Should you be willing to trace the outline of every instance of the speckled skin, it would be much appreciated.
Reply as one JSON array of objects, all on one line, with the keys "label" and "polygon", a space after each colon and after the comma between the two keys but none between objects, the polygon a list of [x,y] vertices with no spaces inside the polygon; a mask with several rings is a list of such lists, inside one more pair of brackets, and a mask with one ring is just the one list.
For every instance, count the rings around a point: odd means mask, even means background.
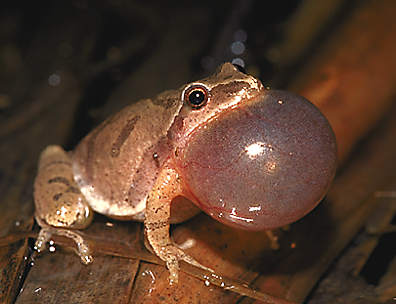
[{"label": "speckled skin", "polygon": [[[226,63],[212,76],[186,85],[178,90],[167,91],[152,99],[142,100],[127,107],[104,122],[81,141],[74,151],[67,153],[59,146],[50,146],[42,153],[35,185],[36,220],[42,228],[36,244],[37,250],[42,250],[51,234],[57,233],[72,238],[78,244],[80,257],[85,264],[92,260],[88,247],[78,232],[69,228],[77,229],[86,227],[92,219],[91,208],[95,211],[117,219],[144,221],[145,233],[148,247],[165,262],[170,272],[170,282],[178,282],[178,261],[183,260],[198,267],[208,269],[186,254],[171,241],[169,234],[170,223],[183,221],[197,213],[199,207],[216,219],[233,226],[246,229],[257,230],[276,227],[295,221],[311,210],[324,195],[333,177],[336,164],[336,146],[334,136],[326,120],[315,107],[303,98],[284,92],[266,90],[260,81],[249,75],[239,72],[233,65]],[[189,95],[192,87],[201,88],[204,93],[204,102],[198,106],[190,103]]]}]

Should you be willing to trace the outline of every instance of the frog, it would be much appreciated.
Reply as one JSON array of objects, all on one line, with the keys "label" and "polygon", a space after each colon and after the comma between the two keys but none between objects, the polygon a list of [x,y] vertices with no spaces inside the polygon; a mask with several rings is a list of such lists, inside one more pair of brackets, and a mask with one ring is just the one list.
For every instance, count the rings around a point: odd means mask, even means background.
[{"label": "frog", "polygon": [[184,85],[178,89],[165,91],[152,98],[143,99],[128,106],[104,121],[79,142],[74,150],[66,152],[61,146],[49,145],[40,155],[37,175],[34,184],[35,219],[41,229],[35,243],[35,249],[41,252],[53,234],[62,235],[73,240],[77,246],[76,251],[85,265],[93,261],[91,250],[80,232],[91,224],[95,212],[117,220],[129,220],[143,223],[146,247],[164,261],[169,272],[169,283],[178,283],[179,262],[183,261],[205,270],[214,271],[209,267],[202,265],[172,241],[169,230],[171,224],[181,223],[203,211],[215,220],[235,228],[253,231],[267,231],[290,224],[305,216],[322,200],[330,186],[336,170],[337,152],[335,135],[326,117],[309,100],[290,92],[269,89],[258,79],[230,63],[223,63],[213,75]]}]

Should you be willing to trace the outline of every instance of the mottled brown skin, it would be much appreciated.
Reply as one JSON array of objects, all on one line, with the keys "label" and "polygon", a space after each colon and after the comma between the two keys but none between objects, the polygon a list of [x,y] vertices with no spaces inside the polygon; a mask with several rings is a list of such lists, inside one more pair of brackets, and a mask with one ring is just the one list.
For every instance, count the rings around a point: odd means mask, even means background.
[{"label": "mottled brown skin", "polygon": [[[198,213],[197,205],[216,219],[233,226],[246,229],[257,230],[281,226],[296,220],[311,210],[324,195],[334,174],[336,145],[332,131],[326,120],[314,106],[300,97],[288,93],[266,90],[258,80],[237,70],[233,65],[226,63],[213,76],[187,85],[178,90],[164,92],[155,98],[142,100],[130,106],[108,119],[83,139],[73,152],[67,153],[57,146],[51,146],[43,152],[35,185],[36,218],[42,229],[35,246],[41,251],[52,233],[62,234],[72,238],[80,245],[79,252],[82,261],[86,263],[92,260],[88,248],[77,231],[66,228],[84,228],[91,222],[91,209],[113,218],[144,221],[147,246],[165,262],[170,272],[170,282],[178,282],[178,261],[182,260],[204,269],[209,270],[186,254],[171,241],[169,234],[170,223],[182,221]],[[69,201],[60,200],[69,196]]]},{"label": "mottled brown skin", "polygon": [[92,261],[92,257],[89,248],[79,233],[69,229],[85,229],[91,222],[93,217],[93,213],[84,197],[81,193],[78,186],[73,179],[72,164],[69,156],[60,146],[48,146],[41,154],[39,162],[39,167],[34,186],[35,214],[36,221],[41,226],[41,230],[35,244],[35,249],[39,252],[45,249],[46,244],[52,234],[56,234],[65,236],[74,240],[78,248],[78,252],[83,263],[87,264]]}]

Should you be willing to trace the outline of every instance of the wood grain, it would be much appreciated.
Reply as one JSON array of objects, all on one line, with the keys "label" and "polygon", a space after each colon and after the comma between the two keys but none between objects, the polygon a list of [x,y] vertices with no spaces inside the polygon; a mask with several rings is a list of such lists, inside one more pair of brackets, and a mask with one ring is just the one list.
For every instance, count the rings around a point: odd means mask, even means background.
[{"label": "wood grain", "polygon": [[[313,212],[287,230],[274,231],[280,238],[281,250],[273,251],[265,234],[243,232],[226,227],[202,214],[183,224],[172,227],[172,234],[177,243],[191,245],[186,251],[202,263],[211,267],[219,274],[247,283],[263,292],[293,301],[302,302],[329,266],[356,234],[376,205],[373,193],[384,186],[389,179],[395,178],[396,128],[394,103],[396,76],[396,45],[393,40],[396,35],[396,3],[390,0],[363,1],[338,28],[324,45],[306,62],[290,88],[313,101],[328,116],[337,136],[340,160],[343,165],[325,201]],[[182,272],[179,286],[168,286],[168,271],[163,266],[141,261],[136,257],[105,256],[96,251],[93,265],[83,266],[76,255],[65,247],[57,246],[55,253],[46,252],[35,259],[33,267],[29,268],[25,259],[30,253],[31,242],[24,240],[0,247],[0,303],[11,303],[66,303],[254,303],[253,299],[213,286]],[[88,83],[78,83],[76,73],[65,69],[61,85],[56,87],[48,86],[47,78],[57,65],[40,62],[44,69],[28,93],[20,94],[30,102],[15,108],[6,120],[0,122],[1,154],[4,158],[1,163],[0,188],[2,194],[0,220],[1,236],[18,231],[31,231],[33,222],[32,186],[38,153],[47,144],[64,142],[73,122],[76,106],[84,94],[81,87]],[[142,237],[140,224],[112,221],[97,215],[93,225],[86,230],[87,235],[101,239],[103,244],[114,242],[131,245]],[[161,76],[146,82],[147,75],[168,64],[163,58],[172,48],[164,42],[158,54],[147,60],[147,69],[142,65],[132,77],[141,87],[137,94],[146,93],[148,84],[156,87],[153,92],[162,88]],[[130,100],[127,81],[110,99]],[[173,52],[171,56],[187,61],[197,44],[187,46],[188,50],[180,56]],[[178,65],[175,69],[188,79],[187,65]],[[186,37],[185,33],[180,32],[169,39],[175,43]],[[87,53],[79,59],[84,68],[89,60],[85,56],[92,55],[89,46]],[[387,114],[388,118],[372,131],[379,121]],[[364,142],[360,141],[371,131],[371,135]],[[91,43],[97,38],[88,35]]]},{"label": "wood grain", "polygon": [[329,120],[335,132],[338,144],[340,162],[344,161],[355,145],[376,123],[386,112],[394,101],[396,94],[395,82],[396,78],[396,44],[394,40],[396,33],[396,24],[394,17],[396,10],[396,3],[391,0],[382,0],[380,1],[367,1],[351,15],[317,52],[310,62],[305,65],[299,75],[289,88],[294,91],[309,99],[319,107]]}]

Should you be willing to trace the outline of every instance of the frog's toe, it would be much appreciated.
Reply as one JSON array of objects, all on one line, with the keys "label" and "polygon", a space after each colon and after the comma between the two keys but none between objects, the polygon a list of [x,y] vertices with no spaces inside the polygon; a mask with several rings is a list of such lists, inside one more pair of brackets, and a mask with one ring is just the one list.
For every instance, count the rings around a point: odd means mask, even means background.
[{"label": "frog's toe", "polygon": [[192,257],[189,255],[183,252],[183,255],[181,259],[187,263],[194,266],[210,272],[215,272],[212,269],[201,264]]},{"label": "frog's toe", "polygon": [[38,252],[39,253],[45,250],[46,246],[46,244],[49,240],[50,239],[52,234],[48,229],[42,228],[40,231],[35,243],[34,248],[34,250]]},{"label": "frog's toe", "polygon": [[186,253],[176,245],[172,244],[162,248],[160,252],[159,256],[162,260],[166,262],[166,265],[170,273],[169,280],[170,284],[178,284],[179,261],[183,261],[189,264],[202,269],[206,271],[214,272],[213,270],[201,264],[192,257]]},{"label": "frog's toe", "polygon": [[92,263],[93,259],[88,243],[77,231],[75,231],[64,229],[56,229],[56,234],[64,236],[73,240],[77,246],[77,248],[73,250],[76,252],[76,253],[80,258],[83,264],[88,264]]},{"label": "frog's toe", "polygon": [[45,250],[46,244],[50,239],[52,235],[56,235],[63,236],[67,238],[72,239],[75,243],[78,248],[72,248],[80,258],[83,264],[88,264],[92,262],[93,258],[87,241],[82,237],[78,231],[71,230],[67,229],[58,228],[50,226],[40,219],[36,218],[37,222],[42,227],[37,238],[34,246],[34,250],[35,250],[39,253]]},{"label": "frog's toe", "polygon": [[87,245],[85,241],[82,242],[84,243],[77,243],[77,248],[76,252],[80,257],[83,264],[89,264],[93,262],[93,258],[91,254],[89,246]]},{"label": "frog's toe", "polygon": [[177,284],[178,282],[179,265],[177,259],[169,259],[166,263],[167,268],[169,271],[169,283],[170,285]]}]

